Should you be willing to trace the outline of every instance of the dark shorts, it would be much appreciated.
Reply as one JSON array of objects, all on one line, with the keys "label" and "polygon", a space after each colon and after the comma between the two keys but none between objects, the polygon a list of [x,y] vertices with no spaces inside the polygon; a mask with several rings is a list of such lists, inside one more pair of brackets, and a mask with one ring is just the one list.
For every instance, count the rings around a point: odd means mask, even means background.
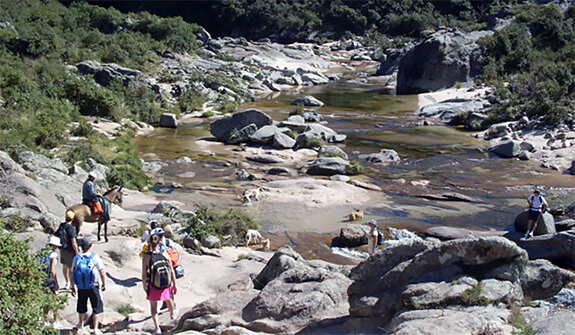
[{"label": "dark shorts", "polygon": [[65,249],[60,249],[60,255],[61,263],[71,268],[73,264],[73,260],[75,256],[74,251],[72,251]]},{"label": "dark shorts", "polygon": [[528,219],[532,221],[537,221],[541,213],[538,211],[533,210],[529,210],[528,215]]},{"label": "dark shorts", "polygon": [[78,298],[76,311],[81,314],[87,313],[88,308],[86,307],[89,299],[93,310],[93,314],[99,314],[103,313],[104,309],[104,305],[101,296],[100,291],[98,287],[93,287],[95,288],[84,290],[78,290]]}]

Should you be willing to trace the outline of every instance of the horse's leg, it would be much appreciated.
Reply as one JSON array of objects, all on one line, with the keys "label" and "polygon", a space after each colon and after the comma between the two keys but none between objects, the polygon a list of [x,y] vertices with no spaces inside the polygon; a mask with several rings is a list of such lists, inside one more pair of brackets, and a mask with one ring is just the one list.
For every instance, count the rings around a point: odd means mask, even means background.
[{"label": "horse's leg", "polygon": [[101,226],[102,222],[101,219],[98,219],[98,226],[97,235],[97,239],[99,242],[101,238],[100,237]]},{"label": "horse's leg", "polygon": [[108,231],[108,220],[105,220],[104,223],[104,234],[105,242],[108,242],[107,229]]}]

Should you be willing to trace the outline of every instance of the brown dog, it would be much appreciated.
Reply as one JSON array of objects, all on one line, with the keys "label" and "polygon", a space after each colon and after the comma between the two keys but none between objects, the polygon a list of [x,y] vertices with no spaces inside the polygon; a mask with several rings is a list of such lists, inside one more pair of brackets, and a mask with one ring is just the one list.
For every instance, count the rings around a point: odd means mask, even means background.
[{"label": "brown dog", "polygon": [[346,217],[348,217],[349,221],[353,221],[362,220],[364,216],[364,214],[363,210],[359,209],[355,209],[354,211],[345,216]]}]

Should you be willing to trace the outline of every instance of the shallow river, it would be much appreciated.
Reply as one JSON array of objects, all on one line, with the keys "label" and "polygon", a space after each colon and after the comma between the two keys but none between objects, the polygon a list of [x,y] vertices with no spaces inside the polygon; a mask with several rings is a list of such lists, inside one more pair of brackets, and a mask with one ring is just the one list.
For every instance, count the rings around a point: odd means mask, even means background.
[{"label": "shallow river", "polygon": [[[535,186],[542,188],[552,208],[563,207],[575,201],[573,188],[575,177],[548,169],[540,168],[536,162],[497,158],[485,152],[487,141],[475,138],[473,134],[447,126],[420,126],[413,113],[417,108],[417,96],[393,96],[380,94],[376,86],[347,85],[342,83],[307,88],[305,93],[312,95],[326,104],[317,111],[325,117],[328,127],[347,135],[347,141],[341,146],[351,160],[358,160],[358,154],[373,153],[383,149],[394,149],[401,155],[401,162],[389,165],[376,165],[361,161],[365,168],[365,178],[380,187],[390,200],[386,206],[375,206],[366,209],[369,218],[377,218],[382,225],[419,231],[431,226],[442,225],[482,230],[491,229],[501,230],[508,229],[517,214],[525,209],[527,197]],[[240,205],[239,199],[233,195],[221,196],[199,195],[198,190],[204,190],[207,185],[213,187],[234,185],[233,173],[237,168],[223,163],[226,157],[219,157],[209,133],[209,121],[196,119],[183,124],[177,129],[157,129],[150,136],[138,138],[138,144],[144,159],[160,160],[171,164],[159,172],[158,177],[167,182],[177,182],[186,186],[180,189],[165,187],[154,187],[156,195],[186,203],[199,202],[209,203],[223,207]],[[249,209],[265,231],[274,236],[279,243],[289,242],[310,249],[310,245],[324,244],[317,249],[323,250],[340,227],[306,229],[305,237],[297,224],[297,217],[290,214],[299,209],[285,205],[282,209],[263,204]],[[268,114],[276,121],[284,120],[293,108],[290,103],[299,93],[286,93],[244,104],[240,109],[256,108]],[[452,202],[428,200],[421,196],[431,193],[440,194],[446,192],[455,192],[477,199],[473,202]],[[184,168],[172,161],[185,155],[198,163]],[[216,152],[215,156],[206,156],[207,151]],[[204,138],[202,146],[196,140]]]}]

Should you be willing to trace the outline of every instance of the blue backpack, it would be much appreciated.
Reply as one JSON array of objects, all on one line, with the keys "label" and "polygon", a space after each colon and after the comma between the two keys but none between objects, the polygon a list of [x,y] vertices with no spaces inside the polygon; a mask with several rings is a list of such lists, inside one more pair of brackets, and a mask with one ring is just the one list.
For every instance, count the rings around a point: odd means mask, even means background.
[{"label": "blue backpack", "polygon": [[76,267],[73,273],[73,282],[75,283],[79,290],[84,290],[93,288],[96,284],[96,278],[95,274],[93,270],[94,266],[92,259],[95,255],[93,252],[90,256],[82,255],[77,255],[76,258],[79,258],[76,264]]}]

